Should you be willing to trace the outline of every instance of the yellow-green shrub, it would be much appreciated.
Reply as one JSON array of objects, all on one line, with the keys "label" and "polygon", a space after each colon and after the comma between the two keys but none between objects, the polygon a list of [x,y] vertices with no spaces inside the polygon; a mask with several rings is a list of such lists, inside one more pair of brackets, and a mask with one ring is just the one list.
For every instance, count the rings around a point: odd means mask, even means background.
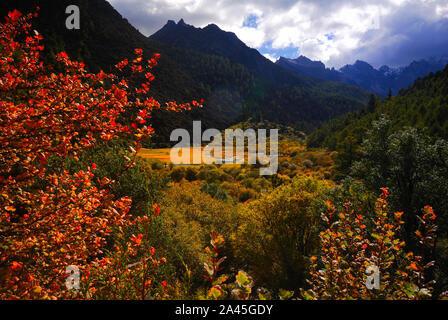
[{"label": "yellow-green shrub", "polygon": [[272,288],[297,288],[304,284],[304,274],[306,262],[306,258],[317,248],[318,242],[316,229],[319,219],[316,214],[314,208],[318,206],[317,202],[319,197],[329,186],[326,182],[314,180],[300,176],[298,176],[288,185],[279,187],[272,192],[262,195],[260,199],[251,202],[241,207],[239,214],[240,226],[232,235],[231,240],[237,259],[241,265],[247,266],[247,270],[254,278],[257,283],[262,283]]}]

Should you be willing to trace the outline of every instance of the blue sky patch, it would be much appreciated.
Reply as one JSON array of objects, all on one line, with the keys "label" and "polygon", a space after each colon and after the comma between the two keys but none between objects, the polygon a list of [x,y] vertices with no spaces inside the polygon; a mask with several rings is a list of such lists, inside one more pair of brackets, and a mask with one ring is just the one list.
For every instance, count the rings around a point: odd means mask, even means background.
[{"label": "blue sky patch", "polygon": [[257,16],[253,14],[249,15],[243,23],[243,27],[254,28],[256,29],[258,26],[257,19],[258,21],[258,16]]},{"label": "blue sky patch", "polygon": [[329,40],[333,40],[335,37],[334,33],[327,33],[329,34],[325,34],[326,38]]},{"label": "blue sky patch", "polygon": [[259,48],[258,49],[261,54],[268,54],[274,57],[278,58],[281,56],[287,58],[294,59],[298,57],[299,55],[299,49],[298,47],[294,47],[292,46],[279,49],[273,49],[272,46],[272,42],[266,42]]}]

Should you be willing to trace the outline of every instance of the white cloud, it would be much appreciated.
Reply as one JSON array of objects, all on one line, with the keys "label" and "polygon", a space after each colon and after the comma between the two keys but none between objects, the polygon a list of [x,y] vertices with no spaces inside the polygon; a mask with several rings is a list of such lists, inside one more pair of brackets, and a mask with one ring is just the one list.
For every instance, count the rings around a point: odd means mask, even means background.
[{"label": "white cloud", "polygon": [[448,5],[443,6],[441,5],[437,5],[436,10],[437,15],[444,18],[448,18]]},{"label": "white cloud", "polygon": [[329,61],[332,56],[337,56],[339,53],[338,49],[334,40],[329,40],[325,37],[320,37],[316,39],[308,39],[300,43],[300,53],[305,56],[313,60],[319,60],[325,62]]},{"label": "white cloud", "polygon": [[277,56],[272,55],[267,53],[266,53],[262,55],[264,56],[264,57],[272,61],[272,62],[276,62],[277,61],[279,57]]},{"label": "white cloud", "polygon": [[[202,28],[210,23],[215,23],[224,30],[233,32],[250,47],[260,48],[268,43],[273,50],[268,53],[271,58],[275,56],[275,52],[286,48],[297,47],[301,53],[315,60],[320,60],[330,66],[340,67],[357,59],[365,60],[375,65],[388,64],[405,64],[420,57],[426,50],[429,55],[435,55],[437,49],[448,55],[448,38],[445,42],[442,35],[436,36],[437,40],[432,43],[428,40],[435,34],[424,34],[434,32],[442,33],[448,31],[448,0],[307,0],[222,0],[218,1],[208,0],[109,0],[118,11],[145,34],[150,35],[162,27],[168,19],[177,20],[183,18],[188,23]],[[257,16],[257,28],[243,26],[243,23],[250,15]],[[329,40],[328,33],[333,35]]]},{"label": "white cloud", "polygon": [[241,40],[247,45],[250,47],[255,48],[262,46],[265,41],[265,33],[261,30],[253,28],[245,27],[233,27],[230,29],[226,31],[231,31],[235,33],[239,38]]}]

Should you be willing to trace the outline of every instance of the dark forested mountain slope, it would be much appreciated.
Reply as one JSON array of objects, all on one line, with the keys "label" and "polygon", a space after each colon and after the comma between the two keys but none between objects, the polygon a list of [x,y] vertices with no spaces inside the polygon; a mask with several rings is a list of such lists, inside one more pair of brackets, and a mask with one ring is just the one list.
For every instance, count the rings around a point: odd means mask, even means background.
[{"label": "dark forested mountain slope", "polygon": [[307,143],[311,146],[325,146],[332,149],[337,149],[340,145],[349,140],[354,144],[359,143],[362,139],[366,132],[371,126],[372,121],[386,115],[393,123],[392,130],[410,126],[427,129],[429,134],[437,137],[448,138],[448,65],[443,70],[436,73],[431,73],[426,77],[417,79],[409,89],[404,89],[396,96],[389,99],[385,99],[377,104],[372,113],[364,109],[350,113],[332,121],[310,135]]},{"label": "dark forested mountain slope", "polygon": [[221,30],[217,25],[211,24],[203,28],[197,28],[187,24],[181,19],[177,24],[171,20],[163,27],[149,38],[155,40],[177,47],[187,48],[204,53],[225,57],[231,61],[242,65],[248,69],[255,72],[258,76],[270,82],[286,85],[298,86],[308,89],[320,88],[321,93],[336,94],[349,99],[361,100],[365,102],[366,98],[366,91],[337,83],[334,83],[313,77],[299,74],[281,68],[260,54],[257,50],[250,48],[239,39],[234,33]]},{"label": "dark forested mountain slope", "polygon": [[[234,33],[222,31],[219,27],[214,24],[210,24],[204,28],[197,28],[196,27],[186,24],[182,18],[177,24],[173,20],[168,21],[166,25],[150,37],[151,39],[172,45],[176,47],[182,47],[196,50],[208,54],[216,55],[228,58],[233,62],[240,63],[250,70],[258,72],[265,72],[265,76],[276,80],[281,77],[282,72],[276,69],[271,62],[260,54],[257,50],[247,47]],[[302,78],[290,74],[291,81],[298,81]],[[286,80],[287,76],[280,80]]]},{"label": "dark forested mountain slope", "polygon": [[[223,128],[250,117],[270,120],[293,125],[302,130],[309,131],[322,122],[361,107],[368,99],[368,92],[353,86],[315,79],[284,70],[263,57],[255,50],[247,47],[234,35],[227,33],[212,25],[204,29],[214,35],[211,39],[191,38],[205,49],[218,33],[226,38],[224,47],[214,46],[214,51],[179,45],[173,45],[145,37],[124,18],[106,0],[3,0],[0,9],[0,14],[4,16],[14,8],[24,12],[32,12],[39,5],[39,16],[33,23],[36,29],[44,36],[45,59],[54,63],[53,54],[64,50],[74,59],[85,62],[88,68],[93,71],[113,71],[115,63],[127,57],[131,57],[135,48],[142,48],[147,59],[158,51],[162,56],[154,72],[156,79],[152,84],[153,95],[162,101],[175,100],[182,102],[200,99],[206,100],[203,109],[181,114],[168,114],[156,112],[153,117],[153,124],[160,137],[168,138],[172,129],[179,127],[190,128],[192,119],[202,120],[205,127]],[[81,13],[81,30],[66,30],[65,25],[66,18],[65,9],[69,5],[78,5]],[[197,30],[181,22],[179,27]],[[260,70],[267,70],[265,74]]]}]

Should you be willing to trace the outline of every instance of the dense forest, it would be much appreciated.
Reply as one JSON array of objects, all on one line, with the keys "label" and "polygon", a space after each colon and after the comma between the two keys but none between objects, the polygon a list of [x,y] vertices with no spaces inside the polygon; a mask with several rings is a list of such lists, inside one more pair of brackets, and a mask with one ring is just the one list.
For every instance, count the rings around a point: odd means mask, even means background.
[{"label": "dense forest", "polygon": [[[381,99],[376,96],[372,95],[366,107],[324,124],[320,129],[313,132],[308,138],[307,143],[309,147],[325,147],[332,150],[337,150],[355,148],[360,144],[375,120],[386,118],[391,121],[389,134],[405,127],[413,127],[424,131],[432,137],[448,139],[448,102],[447,98],[448,90],[448,67],[434,74],[430,73],[427,77],[417,79],[413,85],[407,89],[402,89],[397,96]],[[346,164],[341,164],[341,169],[346,170],[357,157],[357,152],[351,152],[353,158]]]},{"label": "dense forest", "polygon": [[[295,299],[447,299],[448,295],[448,158],[447,69],[417,80],[412,86],[384,99],[352,86],[297,75],[267,64],[288,81],[283,82],[263,76],[240,60],[144,37],[105,1],[76,1],[89,15],[81,21],[86,32],[72,33],[56,26],[68,2],[64,1],[42,2],[39,10],[29,7],[37,1],[7,2],[0,30],[0,299],[239,299],[244,300]],[[176,165],[168,160],[170,148],[155,148],[168,141],[172,128],[190,128],[192,119],[203,120],[204,126],[225,129],[279,129],[278,170],[274,175],[260,175],[261,164],[206,164]],[[374,266],[380,275],[381,286],[369,288],[367,271]],[[70,272],[81,273],[77,281]]]}]

